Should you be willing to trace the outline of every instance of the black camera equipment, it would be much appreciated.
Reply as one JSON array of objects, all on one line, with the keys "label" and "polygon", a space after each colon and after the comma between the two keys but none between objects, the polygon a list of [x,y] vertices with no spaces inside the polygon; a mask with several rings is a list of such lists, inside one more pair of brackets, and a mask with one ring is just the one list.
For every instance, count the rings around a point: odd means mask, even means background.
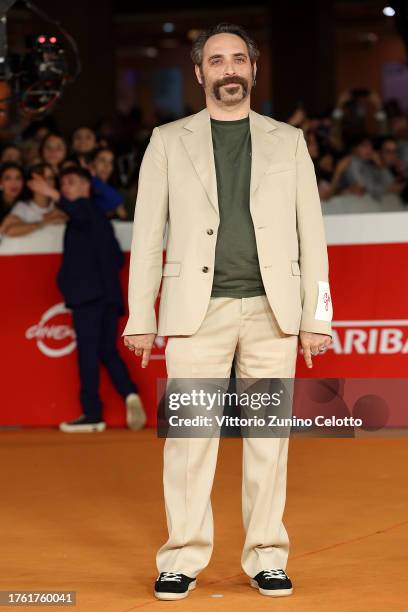
[{"label": "black camera equipment", "polygon": [[[62,95],[66,86],[76,80],[81,71],[80,59],[77,46],[74,40],[58,21],[48,16],[32,2],[27,0],[22,0],[25,6],[45,21],[53,25],[56,33],[48,34],[41,33],[29,35],[25,42],[25,48],[23,53],[17,53],[9,51],[7,43],[7,11],[15,4],[17,0],[0,0],[0,112],[3,116],[3,122],[11,103],[16,104],[22,114],[32,116],[46,115]],[[68,59],[68,50],[72,53],[73,65],[70,70]]]}]

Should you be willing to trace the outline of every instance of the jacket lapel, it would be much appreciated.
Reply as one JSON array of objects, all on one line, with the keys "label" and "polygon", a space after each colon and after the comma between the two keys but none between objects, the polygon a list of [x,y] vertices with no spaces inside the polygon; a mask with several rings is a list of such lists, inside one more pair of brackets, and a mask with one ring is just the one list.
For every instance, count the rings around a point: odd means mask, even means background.
[{"label": "jacket lapel", "polygon": [[[216,172],[212,139],[210,116],[207,107],[192,116],[184,125],[186,132],[182,137],[185,147],[199,178],[216,213],[219,215]],[[249,113],[252,152],[250,192],[251,198],[258,186],[262,177],[271,163],[271,159],[276,151],[277,138],[271,134],[277,127],[262,116],[251,109]]]},{"label": "jacket lapel", "polygon": [[251,180],[250,189],[251,198],[258,187],[263,176],[276,156],[278,151],[277,143],[280,141],[272,132],[277,129],[277,126],[270,122],[262,115],[250,109],[250,123],[252,150]]}]

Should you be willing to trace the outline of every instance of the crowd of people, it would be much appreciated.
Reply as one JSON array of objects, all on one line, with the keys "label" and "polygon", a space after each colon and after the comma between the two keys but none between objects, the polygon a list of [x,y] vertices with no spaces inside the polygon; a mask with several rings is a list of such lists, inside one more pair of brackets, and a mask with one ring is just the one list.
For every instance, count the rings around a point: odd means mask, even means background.
[{"label": "crowd of people", "polygon": [[299,127],[304,131],[309,151],[314,163],[323,211],[328,208],[327,203],[335,196],[368,196],[374,201],[378,202],[378,210],[381,210],[381,203],[387,195],[393,194],[400,203],[402,209],[408,202],[408,115],[395,99],[385,102],[374,92],[362,89],[342,92],[334,109],[315,117],[308,117],[303,109],[297,109],[288,122]]},{"label": "crowd of people", "polygon": [[[13,236],[26,235],[47,224],[65,223],[66,217],[50,198],[35,190],[35,176],[41,176],[53,187],[58,188],[60,172],[71,165],[87,168],[92,176],[92,191],[95,202],[111,219],[132,220],[137,191],[137,182],[140,164],[152,130],[139,121],[134,134],[131,130],[115,129],[115,123],[100,123],[95,127],[79,126],[68,139],[58,130],[52,117],[31,122],[15,140],[0,142],[0,235]],[[309,116],[304,108],[298,108],[286,121],[304,131],[309,151],[314,163],[323,210],[334,196],[368,196],[380,203],[385,196],[393,194],[404,208],[408,203],[408,115],[395,99],[384,103],[375,92],[364,90],[350,90],[341,94],[334,109],[316,116]],[[162,122],[170,121],[173,117],[165,117]],[[140,111],[135,109],[135,114],[140,117]]]},{"label": "crowd of people", "polygon": [[[92,195],[96,205],[102,209],[110,219],[131,220],[133,216],[136,197],[138,172],[141,160],[150,135],[148,130],[141,130],[132,147],[118,157],[116,143],[103,135],[103,130],[99,131],[88,126],[81,126],[74,130],[72,135],[68,140],[55,126],[55,121],[48,119],[34,121],[15,141],[0,142],[0,236],[20,236],[28,234],[45,225],[66,222],[66,217],[53,200],[36,191],[36,177],[42,176],[50,186],[59,189],[61,172],[70,166],[86,168],[92,176]],[[128,172],[123,172],[124,166]]]}]

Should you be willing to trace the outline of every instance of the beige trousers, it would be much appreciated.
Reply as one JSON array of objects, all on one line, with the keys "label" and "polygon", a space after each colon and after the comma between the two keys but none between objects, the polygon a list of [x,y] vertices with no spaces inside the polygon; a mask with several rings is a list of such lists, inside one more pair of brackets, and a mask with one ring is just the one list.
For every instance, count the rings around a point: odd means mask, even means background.
[{"label": "beige trousers", "polygon": [[[195,334],[187,336],[169,336],[165,352],[168,378],[229,378],[234,354],[236,378],[294,378],[299,336],[284,334],[278,326],[266,295],[247,298],[212,297],[203,323]],[[165,440],[163,479],[168,538],[158,551],[156,557],[158,571],[180,572],[195,578],[201,570],[208,565],[212,553],[214,531],[211,495],[219,445],[219,437],[207,437],[169,438]],[[285,504],[288,445],[289,437],[248,438],[243,438],[242,516],[245,533],[245,540],[240,563],[247,575],[253,577],[262,569],[286,568],[289,549],[289,538],[282,520]]]}]

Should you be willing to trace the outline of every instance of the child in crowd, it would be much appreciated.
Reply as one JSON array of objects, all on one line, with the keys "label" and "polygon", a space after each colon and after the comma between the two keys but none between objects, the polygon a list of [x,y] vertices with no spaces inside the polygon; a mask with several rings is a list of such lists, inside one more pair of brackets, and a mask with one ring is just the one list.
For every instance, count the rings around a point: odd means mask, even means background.
[{"label": "child in crowd", "polygon": [[39,149],[39,155],[42,161],[49,163],[52,167],[55,173],[58,174],[62,164],[67,156],[67,145],[63,137],[58,134],[49,132],[41,142]]},{"label": "child in crowd", "polygon": [[37,177],[32,184],[32,188],[55,201],[68,217],[65,233],[63,261],[57,277],[57,284],[65,299],[66,306],[71,309],[77,340],[77,353],[81,386],[80,397],[83,413],[78,419],[61,423],[60,428],[64,432],[103,431],[106,426],[102,418],[102,405],[99,395],[99,359],[105,365],[115,387],[125,400],[127,423],[131,429],[140,429],[145,425],[146,417],[136,384],[131,380],[127,369],[117,350],[117,325],[119,316],[125,313],[119,276],[119,272],[125,258],[116,239],[112,225],[104,213],[92,200],[92,177],[86,169],[74,166],[63,168],[60,175],[61,194],[47,183],[43,177]]}]

